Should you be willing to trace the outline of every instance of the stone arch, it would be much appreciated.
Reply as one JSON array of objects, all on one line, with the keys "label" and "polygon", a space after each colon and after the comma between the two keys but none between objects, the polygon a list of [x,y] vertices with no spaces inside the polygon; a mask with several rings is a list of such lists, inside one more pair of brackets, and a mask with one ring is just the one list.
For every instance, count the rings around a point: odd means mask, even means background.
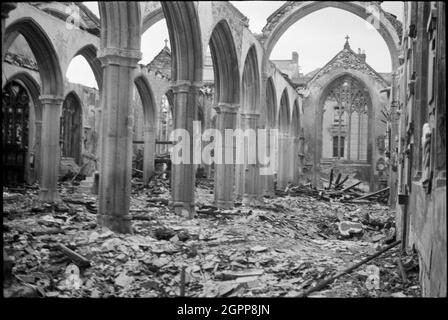
[{"label": "stone arch", "polygon": [[147,183],[154,173],[154,162],[156,146],[157,114],[155,99],[147,78],[140,74],[135,79],[135,84],[143,105],[144,127],[144,139],[143,162],[143,180]]},{"label": "stone arch", "polygon": [[245,60],[242,78],[242,98],[241,105],[242,113],[253,113],[257,112],[259,108],[260,92],[260,78],[258,66],[258,60],[255,47],[256,46],[252,45],[248,52]]},{"label": "stone arch", "polygon": [[80,55],[84,57],[93,71],[98,87],[98,88],[101,92],[102,88],[102,69],[100,60],[97,58],[97,54],[98,50],[93,44],[89,44],[79,49],[72,58],[72,59],[77,56]]},{"label": "stone arch", "polygon": [[6,51],[20,33],[25,38],[31,49],[36,59],[38,65],[41,82],[41,95],[48,95],[63,96],[64,86],[64,82],[61,70],[58,56],[48,36],[38,23],[33,19],[29,17],[25,17],[15,21],[8,26],[5,31],[4,52]]},{"label": "stone arch", "polygon": [[7,81],[11,81],[15,80],[21,82],[24,86],[24,87],[28,89],[30,96],[33,101],[35,116],[36,121],[42,121],[42,109],[41,104],[39,99],[41,92],[40,85],[36,81],[29,73],[25,72],[17,72],[10,77]]},{"label": "stone arch", "polygon": [[[39,99],[41,92],[40,86],[37,82],[29,73],[25,72],[19,72],[12,75],[8,80],[11,81],[17,81],[24,85],[24,86],[28,91],[33,103],[34,119],[34,123],[30,123],[30,132],[34,132],[34,146],[30,146],[29,150],[34,151],[34,173],[32,178],[35,180],[39,179],[41,172],[41,144],[42,122],[42,107],[41,102]],[[29,176],[31,179],[31,174]]]},{"label": "stone arch", "polygon": [[[334,83],[340,79],[346,77],[350,77],[354,79],[360,83],[368,92],[369,99],[368,108],[368,119],[374,119],[374,110],[373,106],[374,102],[374,97],[375,93],[364,80],[357,75],[352,72],[345,71],[337,73],[325,81],[325,83],[321,85],[320,89],[316,95],[318,103],[315,112],[315,118],[316,120],[314,124],[315,130],[316,143],[315,150],[316,161],[320,161],[321,157],[322,149],[322,140],[318,138],[322,133],[322,126],[323,108],[325,101],[328,96],[329,91]],[[374,127],[369,120],[368,137],[369,145],[367,153],[367,162],[371,164],[372,158],[372,154],[371,145],[373,144],[374,134]]]},{"label": "stone arch", "polygon": [[203,60],[201,36],[199,18],[194,3],[189,0],[184,2],[161,2],[163,11],[167,24],[170,39],[172,58],[172,74],[171,78],[173,81],[186,80],[192,82],[198,82],[202,81],[202,74]]},{"label": "stone arch", "polygon": [[391,56],[392,68],[394,70],[399,66],[398,60],[401,38],[401,23],[397,20],[389,13],[385,12],[379,5],[368,2],[352,1],[308,1],[306,2],[288,1],[268,18],[267,23],[263,29],[263,34],[266,63],[269,59],[269,56],[275,45],[287,29],[305,16],[321,9],[331,7],[341,9],[354,14],[367,21],[373,20],[378,15],[379,27],[378,31],[386,43]]},{"label": "stone arch", "polygon": [[134,81],[138,92],[142,101],[144,118],[145,120],[145,124],[148,124],[154,127],[156,126],[156,118],[157,114],[156,105],[153,92],[152,93],[151,87],[148,81],[145,76],[141,75],[137,75]]},{"label": "stone arch", "polygon": [[[32,183],[36,175],[36,170],[31,167],[31,156],[39,153],[34,152],[41,142],[36,140],[36,110],[39,104],[39,86],[32,76],[25,72],[20,72],[15,74],[4,82],[2,88],[2,126],[6,124],[5,130],[2,136],[2,152],[8,161],[3,163],[4,168],[2,176],[5,184],[12,183],[12,184],[25,182]],[[39,163],[40,156],[35,156],[33,161],[36,168],[40,168]]]},{"label": "stone arch", "polygon": [[367,120],[368,124],[367,135],[367,160],[365,161],[366,165],[370,166],[369,174],[370,178],[370,187],[373,191],[374,170],[373,159],[373,149],[375,137],[375,124],[374,126],[375,112],[374,105],[379,104],[379,95],[361,76],[354,72],[350,71],[340,71],[325,79],[325,81],[320,83],[318,91],[314,94],[317,107],[314,111],[314,158],[315,168],[313,174],[314,184],[318,185],[318,175],[321,169],[322,149],[323,143],[322,139],[323,117],[323,107],[333,84],[344,77],[351,77],[365,88],[368,94],[367,113]]},{"label": "stone arch", "polygon": [[270,128],[275,128],[276,121],[277,117],[276,118],[277,102],[276,91],[274,83],[272,77],[269,77],[267,81],[266,88],[266,105],[267,119],[267,123]]},{"label": "stone arch", "polygon": [[301,129],[300,120],[300,110],[299,106],[298,99],[296,99],[295,98],[292,112],[291,125],[291,135],[294,137],[299,137],[300,135],[300,127]]},{"label": "stone arch", "polygon": [[240,86],[239,81],[239,69],[237,56],[234,42],[230,28],[226,20],[220,20],[215,26],[211,34],[210,41],[210,48],[214,69],[216,101],[227,103],[238,103]]},{"label": "stone arch", "polygon": [[105,48],[112,48],[120,50],[140,50],[141,18],[140,6],[138,2],[134,1],[124,2],[126,1],[118,1],[116,2],[98,2],[101,24],[101,47],[104,51]]},{"label": "stone arch", "polygon": [[144,16],[142,24],[142,34],[146,32],[151,26],[164,19],[164,14],[161,6],[153,11],[152,11],[148,14]]},{"label": "stone arch", "polygon": [[290,116],[291,115],[290,110],[287,88],[285,88],[282,93],[280,103],[280,105],[277,117],[278,121],[278,127],[281,133],[288,133],[289,131],[291,121]]}]

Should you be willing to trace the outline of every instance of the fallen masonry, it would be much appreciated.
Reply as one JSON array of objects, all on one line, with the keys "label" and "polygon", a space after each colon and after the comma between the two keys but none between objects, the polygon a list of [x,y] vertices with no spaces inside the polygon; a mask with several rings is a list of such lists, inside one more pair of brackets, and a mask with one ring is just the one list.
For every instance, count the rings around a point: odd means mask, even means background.
[{"label": "fallen masonry", "polygon": [[[234,209],[220,210],[213,206],[213,195],[206,179],[197,181],[197,216],[191,220],[175,215],[169,207],[169,182],[155,177],[148,186],[134,186],[131,201],[131,210],[134,234],[130,235],[119,234],[96,226],[96,196],[66,182],[59,185],[62,202],[56,205],[39,202],[36,188],[17,190],[3,189],[4,206],[3,217],[4,263],[4,297],[171,297],[177,296],[196,297],[297,297],[384,249],[395,241],[394,212],[378,202],[352,203],[333,200],[328,201],[306,194],[286,194],[264,199],[264,203],[252,206],[238,204]],[[411,252],[401,253],[400,246],[396,246],[345,274],[341,275],[320,289],[309,293],[309,297],[415,297],[421,294],[418,278],[418,259]],[[370,272],[373,266],[380,270],[376,279]],[[370,282],[379,284],[376,289]],[[355,229],[356,232],[340,232]]]}]

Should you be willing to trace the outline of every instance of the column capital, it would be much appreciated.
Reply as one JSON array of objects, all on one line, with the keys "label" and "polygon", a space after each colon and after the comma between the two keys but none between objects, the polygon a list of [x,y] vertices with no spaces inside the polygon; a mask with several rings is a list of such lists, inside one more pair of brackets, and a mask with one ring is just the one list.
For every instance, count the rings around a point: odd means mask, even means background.
[{"label": "column capital", "polygon": [[42,104],[47,105],[55,105],[62,104],[64,100],[64,98],[60,96],[54,95],[41,95],[40,97],[39,95],[39,100]]},{"label": "column capital", "polygon": [[218,113],[230,113],[235,114],[238,112],[239,106],[238,104],[234,104],[224,103],[220,102],[222,103],[218,103],[218,105],[213,107],[216,111]]},{"label": "column capital", "polygon": [[16,8],[17,6],[18,5],[14,2],[2,2],[1,5],[1,18],[5,18],[5,19],[9,17],[9,12]]},{"label": "column capital", "polygon": [[260,115],[261,114],[255,113],[241,113],[241,118],[244,119],[259,119]]},{"label": "column capital", "polygon": [[193,89],[198,90],[204,85],[200,82],[192,82],[188,80],[178,80],[176,81],[172,81],[170,85],[170,89],[172,89],[174,94],[175,93],[186,93],[191,91]]},{"label": "column capital", "polygon": [[109,48],[102,48],[98,55],[98,58],[101,62],[103,68],[109,65],[115,65],[131,67],[137,67],[137,62],[142,59],[142,54],[140,50],[131,50],[119,48],[107,47]]}]

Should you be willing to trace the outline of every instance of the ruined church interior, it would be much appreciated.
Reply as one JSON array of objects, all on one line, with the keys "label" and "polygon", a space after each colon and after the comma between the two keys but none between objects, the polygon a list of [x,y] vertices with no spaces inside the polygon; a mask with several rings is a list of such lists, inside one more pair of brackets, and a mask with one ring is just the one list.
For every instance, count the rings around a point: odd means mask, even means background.
[{"label": "ruined church interior", "polygon": [[447,297],[445,2],[398,1],[338,2],[304,1],[203,1],[51,2],[2,2],[2,165],[3,209],[3,297],[47,298],[280,297],[352,298]]}]

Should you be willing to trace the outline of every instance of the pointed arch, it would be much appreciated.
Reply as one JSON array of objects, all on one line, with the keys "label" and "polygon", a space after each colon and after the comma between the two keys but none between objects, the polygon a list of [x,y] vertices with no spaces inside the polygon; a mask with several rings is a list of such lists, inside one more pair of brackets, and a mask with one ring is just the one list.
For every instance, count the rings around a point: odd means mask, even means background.
[{"label": "pointed arch", "polygon": [[83,107],[81,99],[73,89],[72,91],[68,92],[63,102],[61,118],[61,142],[62,140],[61,152],[63,157],[67,157],[74,158],[76,163],[81,166],[82,162],[82,127],[83,123],[82,119],[83,115]]},{"label": "pointed arch", "polygon": [[102,2],[98,2],[101,24],[101,48],[112,48],[128,50],[140,50],[141,27],[142,23],[140,5],[137,1],[130,1]]},{"label": "pointed arch", "polygon": [[172,56],[172,74],[171,78],[173,81],[184,80],[194,82],[198,82],[202,81],[203,54],[199,19],[196,8],[194,3],[190,1],[180,2],[181,1],[166,2],[162,1],[161,4],[166,21],[170,40]]},{"label": "pointed arch", "polygon": [[102,69],[100,60],[97,58],[97,54],[98,50],[93,44],[90,44],[85,46],[76,52],[76,53],[72,58],[72,59],[77,56],[80,55],[84,57],[88,63],[92,70],[99,89],[101,92],[102,88]]},{"label": "pointed arch", "polygon": [[258,111],[260,103],[260,75],[258,67],[258,60],[255,45],[252,45],[248,51],[245,61],[244,66],[242,80],[242,99],[241,103],[242,107],[242,112],[252,113],[256,113]]},{"label": "pointed arch", "polygon": [[42,109],[41,104],[39,99],[41,92],[40,86],[37,82],[29,73],[25,72],[19,72],[12,75],[8,80],[11,81],[15,80],[20,82],[26,87],[30,94],[33,101],[35,115],[37,121],[42,121]]},{"label": "pointed arch", "polygon": [[9,47],[20,33],[25,38],[35,57],[38,65],[41,82],[41,95],[53,95],[62,97],[64,90],[64,82],[58,56],[50,39],[41,26],[33,19],[29,17],[16,20],[5,29],[5,47],[4,52],[6,52]]},{"label": "pointed arch", "polygon": [[157,115],[155,99],[150,85],[146,77],[142,75],[138,75],[135,79],[135,83],[136,87],[141,99],[143,107],[144,120],[145,124],[149,124],[150,126],[155,127],[156,121],[156,115]]},{"label": "pointed arch", "polygon": [[300,130],[301,126],[300,121],[300,110],[299,106],[298,99],[295,99],[294,102],[292,114],[291,129],[291,135],[294,137],[299,137],[300,135]]},{"label": "pointed arch", "polygon": [[289,99],[288,95],[287,88],[285,88],[282,93],[281,99],[280,102],[280,106],[277,117],[278,121],[278,127],[280,131],[285,133],[289,132],[290,122],[291,124],[290,117],[290,112]]},{"label": "pointed arch", "polygon": [[276,44],[283,34],[295,23],[310,14],[321,9],[330,7],[344,10],[372,23],[376,23],[375,27],[384,40],[389,50],[391,56],[392,68],[394,71],[398,66],[398,59],[401,41],[402,28],[401,23],[392,15],[384,10],[378,5],[372,2],[344,1],[288,1],[267,19],[267,23],[263,29],[263,33],[265,53],[265,65],[269,61],[269,57]]},{"label": "pointed arch", "polygon": [[226,20],[220,20],[215,26],[212,32],[209,43],[214,69],[216,100],[220,102],[233,103],[238,103],[239,99],[239,90],[240,86],[239,81],[239,69],[237,56],[233,37],[229,26]]}]

